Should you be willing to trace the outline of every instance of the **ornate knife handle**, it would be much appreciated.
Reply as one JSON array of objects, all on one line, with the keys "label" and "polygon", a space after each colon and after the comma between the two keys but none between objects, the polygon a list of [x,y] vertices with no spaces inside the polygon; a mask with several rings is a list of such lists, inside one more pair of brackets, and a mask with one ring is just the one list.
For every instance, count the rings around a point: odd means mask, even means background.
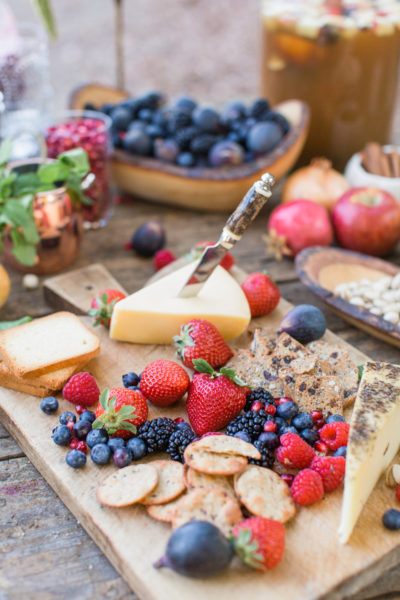
[{"label": "ornate knife handle", "polygon": [[266,173],[261,176],[261,180],[257,181],[246,194],[241,202],[229,218],[224,229],[229,231],[234,238],[240,239],[247,227],[255,218],[268,199],[271,197],[272,193],[271,189],[275,182],[274,178],[270,173]]}]

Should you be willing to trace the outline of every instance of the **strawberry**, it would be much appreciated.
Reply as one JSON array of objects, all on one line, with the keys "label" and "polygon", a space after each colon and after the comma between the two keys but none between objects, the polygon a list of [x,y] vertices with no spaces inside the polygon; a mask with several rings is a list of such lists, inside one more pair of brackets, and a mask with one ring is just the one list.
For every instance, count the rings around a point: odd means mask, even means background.
[{"label": "strawberry", "polygon": [[181,358],[184,365],[190,368],[194,368],[193,359],[201,358],[205,360],[214,368],[221,367],[233,356],[232,350],[226,343],[217,328],[211,322],[201,319],[193,319],[181,326],[180,334],[174,337],[174,344],[177,348],[177,355]]},{"label": "strawberry", "polygon": [[[206,247],[211,246],[215,244],[215,242],[209,241],[202,241],[195,244],[195,245],[186,256],[191,261],[197,260],[201,255]],[[235,262],[235,260],[231,253],[227,252],[219,264],[220,266],[224,268],[228,271],[231,269]]]},{"label": "strawberry", "polygon": [[123,388],[113,388],[110,390],[106,389],[101,393],[95,415],[96,419],[92,425],[93,428],[99,428],[106,429],[109,434],[119,438],[128,439],[137,432],[137,428],[143,424],[146,420],[148,415],[148,408],[146,399],[140,391]]},{"label": "strawberry", "polygon": [[236,553],[245,564],[258,571],[272,570],[275,567],[282,561],[285,549],[285,530],[284,526],[281,522],[262,517],[251,517],[243,521],[234,528],[231,538]]},{"label": "strawberry", "polygon": [[320,475],[316,471],[307,468],[300,471],[299,472],[294,479],[290,489],[293,499],[300,505],[305,506],[317,502],[323,498],[324,492],[323,481]]},{"label": "strawberry", "polygon": [[266,275],[260,272],[256,272],[247,276],[241,285],[242,289],[245,294],[249,304],[252,317],[256,317],[266,315],[272,312],[278,305],[280,298],[280,291],[274,282]]},{"label": "strawberry", "polygon": [[222,368],[218,374],[204,359],[194,359],[193,363],[198,372],[194,376],[189,388],[186,407],[190,423],[196,434],[200,435],[212,431],[218,431],[227,425],[245,406],[248,389],[243,381],[237,377],[233,369]]},{"label": "strawberry", "polygon": [[311,464],[310,468],[315,471],[321,476],[325,493],[326,492],[331,492],[341,485],[344,479],[346,462],[345,457],[325,456],[315,456]]},{"label": "strawberry", "polygon": [[112,314],[115,304],[126,297],[124,293],[115,289],[104,289],[92,300],[91,307],[88,312],[89,315],[95,318],[94,322],[94,326],[101,324],[107,327],[109,327]]},{"label": "strawberry", "polygon": [[315,455],[314,450],[298,435],[294,433],[285,433],[280,438],[280,444],[282,445],[277,448],[276,455],[279,462],[286,467],[302,469],[302,468],[309,467]]},{"label": "strawberry", "polygon": [[170,405],[181,399],[186,392],[189,386],[190,380],[189,376],[183,367],[177,363],[169,360],[156,360],[146,366],[142,373],[140,381],[140,389],[147,399],[157,406],[165,407]]},{"label": "strawberry", "polygon": [[81,372],[72,376],[65,385],[62,391],[63,398],[74,404],[79,405],[82,407],[88,407],[97,403],[99,399],[100,391],[94,378],[90,373],[85,372]]},{"label": "strawberry", "polygon": [[168,249],[161,249],[155,253],[153,261],[154,267],[156,271],[161,269],[176,260],[176,256]]}]

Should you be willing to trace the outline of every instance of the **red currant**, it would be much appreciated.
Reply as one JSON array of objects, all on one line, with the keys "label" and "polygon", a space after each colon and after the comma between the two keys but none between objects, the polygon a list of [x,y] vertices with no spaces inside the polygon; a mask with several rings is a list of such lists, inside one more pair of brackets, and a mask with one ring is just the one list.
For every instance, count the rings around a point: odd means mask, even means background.
[{"label": "red currant", "polygon": [[185,421],[184,420],[182,417],[178,417],[174,419],[174,424],[176,425]]},{"label": "red currant", "polygon": [[281,479],[286,482],[290,488],[294,479],[294,474],[284,473],[280,475]]},{"label": "red currant", "polygon": [[78,443],[76,445],[76,449],[87,454],[87,446],[85,442],[83,441],[78,441]]},{"label": "red currant", "polygon": [[320,441],[315,442],[314,447],[315,450],[320,453],[326,454],[328,451],[328,447],[326,443],[322,441],[318,440]]},{"label": "red currant", "polygon": [[257,400],[253,402],[251,406],[251,411],[256,412],[258,412],[264,408],[264,407],[263,403],[259,400]]},{"label": "red currant", "polygon": [[315,421],[315,425],[318,430],[322,428],[325,424],[325,420],[323,419],[319,419]]},{"label": "red currant", "polygon": [[265,412],[270,415],[275,415],[276,411],[276,406],[271,404],[268,404],[265,408]]},{"label": "red currant", "polygon": [[131,242],[125,242],[124,244],[124,248],[127,250],[131,250],[133,246],[132,246]]},{"label": "red currant", "polygon": [[79,442],[78,438],[74,437],[72,437],[69,443],[69,447],[72,449],[76,449]]},{"label": "red currant", "polygon": [[75,409],[78,415],[81,415],[84,410],[86,410],[85,407],[84,407],[80,405],[76,405]]},{"label": "red currant", "polygon": [[292,400],[291,398],[287,397],[282,397],[275,400],[278,405],[281,405],[287,402],[291,402]]},{"label": "red currant", "polygon": [[321,411],[313,410],[310,414],[314,421],[315,422],[323,418],[323,415]]},{"label": "red currant", "polygon": [[275,432],[277,429],[277,425],[275,422],[271,421],[266,421],[263,427],[264,432]]}]

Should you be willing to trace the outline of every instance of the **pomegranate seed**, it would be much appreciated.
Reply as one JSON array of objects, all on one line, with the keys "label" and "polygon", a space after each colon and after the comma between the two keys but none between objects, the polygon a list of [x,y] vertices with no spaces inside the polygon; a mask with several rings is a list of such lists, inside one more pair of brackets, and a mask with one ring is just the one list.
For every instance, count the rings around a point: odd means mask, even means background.
[{"label": "pomegranate seed", "polygon": [[74,424],[76,424],[72,421],[68,421],[66,424],[66,425],[71,431],[72,432],[74,428]]},{"label": "pomegranate seed", "polygon": [[182,417],[178,417],[174,419],[174,424],[176,425],[185,421]]},{"label": "pomegranate seed", "polygon": [[275,432],[277,429],[277,425],[275,422],[271,421],[266,421],[263,427],[264,432]]},{"label": "pomegranate seed", "polygon": [[315,420],[315,425],[318,430],[322,428],[325,424],[325,420],[324,419],[320,419],[316,421]]},{"label": "pomegranate seed", "polygon": [[77,447],[78,442],[79,444],[79,439],[75,437],[72,437],[69,443],[69,447],[72,449],[76,449]]},{"label": "pomegranate seed", "polygon": [[124,249],[126,250],[130,250],[132,249],[132,245],[131,242],[128,242],[124,243]]},{"label": "pomegranate seed", "polygon": [[274,405],[270,404],[268,404],[265,408],[265,412],[270,415],[274,415],[276,412],[276,407]]},{"label": "pomegranate seed", "polygon": [[78,443],[76,445],[76,449],[87,454],[87,446],[85,442],[83,441],[78,441]]},{"label": "pomegranate seed", "polygon": [[310,414],[314,421],[315,422],[323,418],[323,415],[321,411],[312,410]]},{"label": "pomegranate seed", "polygon": [[287,402],[291,402],[292,400],[291,398],[287,397],[281,397],[276,400],[276,403],[279,405],[281,405]]},{"label": "pomegranate seed", "polygon": [[75,409],[78,415],[81,415],[84,410],[86,410],[84,406],[80,405],[76,405]]},{"label": "pomegranate seed", "polygon": [[281,478],[290,488],[294,479],[294,474],[284,473],[280,475]]},{"label": "pomegranate seed", "polygon": [[253,402],[251,406],[251,411],[256,412],[258,412],[264,408],[264,407],[263,403],[259,400],[257,400]]},{"label": "pomegranate seed", "polygon": [[328,447],[326,443],[320,440],[314,443],[314,449],[318,452],[325,454],[328,452]]}]

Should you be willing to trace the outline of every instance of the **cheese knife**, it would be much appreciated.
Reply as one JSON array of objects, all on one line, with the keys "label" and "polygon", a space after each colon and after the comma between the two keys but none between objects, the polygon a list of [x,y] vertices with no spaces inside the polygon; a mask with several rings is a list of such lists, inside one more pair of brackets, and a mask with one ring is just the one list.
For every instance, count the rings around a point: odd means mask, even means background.
[{"label": "cheese knife", "polygon": [[193,271],[180,291],[178,296],[184,298],[196,296],[200,291],[207,280],[225,255],[241,238],[244,232],[257,215],[266,202],[272,195],[271,189],[275,182],[274,178],[270,173],[265,173],[261,177],[250,189],[244,197],[238,206],[228,219],[223,229],[219,239],[214,245],[206,247],[202,254],[200,259]]}]

